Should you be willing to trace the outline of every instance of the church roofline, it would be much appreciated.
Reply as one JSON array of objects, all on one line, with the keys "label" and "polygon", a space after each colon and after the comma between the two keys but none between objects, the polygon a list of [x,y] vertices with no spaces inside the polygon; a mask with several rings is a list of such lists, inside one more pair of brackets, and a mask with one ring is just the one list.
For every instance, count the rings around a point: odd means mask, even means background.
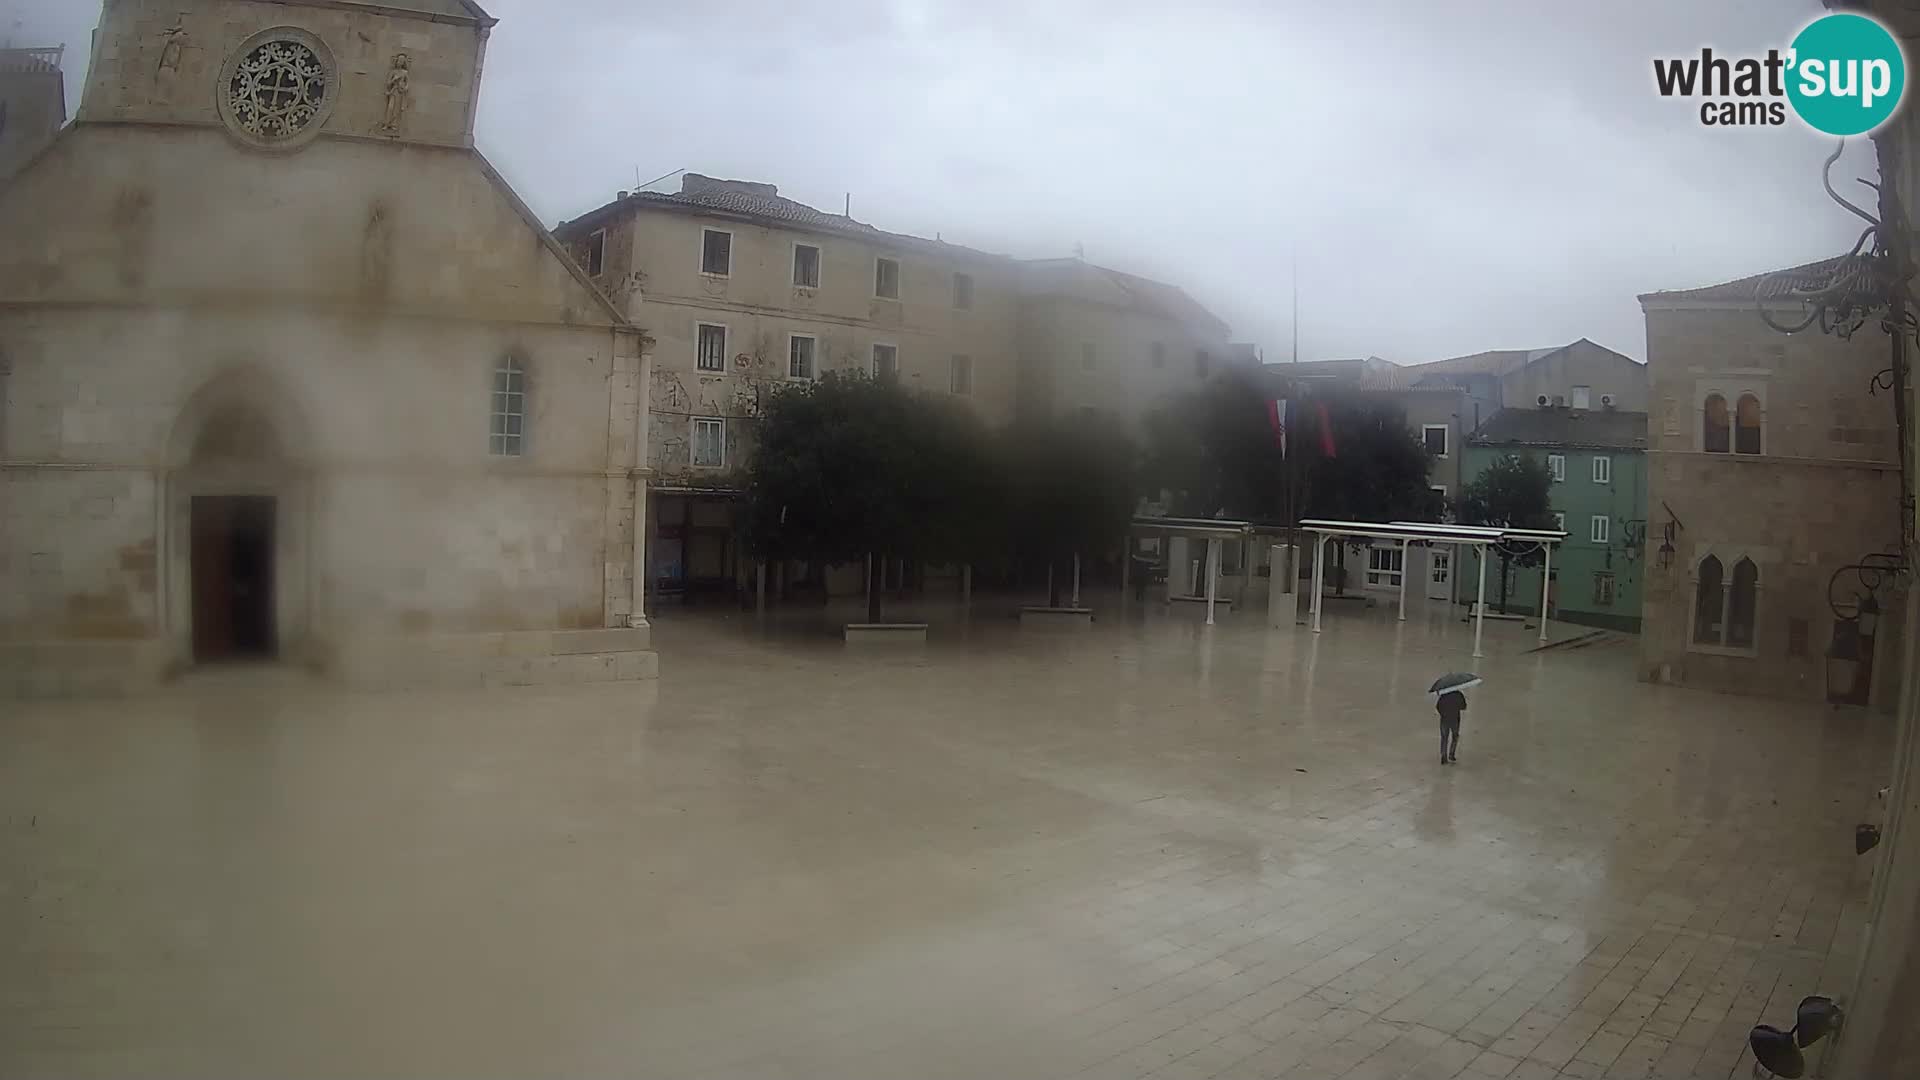
[{"label": "church roofline", "polygon": [[388,16],[462,25],[474,25],[482,29],[489,29],[498,24],[498,19],[489,15],[475,0],[452,0],[467,13],[456,15],[408,6],[405,1],[383,2],[376,0],[266,0],[266,2],[300,6],[371,11]]}]

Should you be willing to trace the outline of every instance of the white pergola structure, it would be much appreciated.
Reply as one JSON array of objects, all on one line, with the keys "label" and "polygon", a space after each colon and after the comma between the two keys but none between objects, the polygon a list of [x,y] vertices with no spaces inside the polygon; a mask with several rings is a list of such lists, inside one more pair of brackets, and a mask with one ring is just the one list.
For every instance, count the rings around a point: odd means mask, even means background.
[{"label": "white pergola structure", "polygon": [[[1140,536],[1197,539],[1206,541],[1205,579],[1206,625],[1214,625],[1222,541],[1250,542],[1255,535],[1281,535],[1285,530],[1242,520],[1205,519],[1140,516],[1133,519],[1128,529],[1129,545],[1122,563],[1121,592],[1124,599],[1128,589],[1133,537]],[[1245,565],[1242,574],[1250,574],[1250,565]]]},{"label": "white pergola structure", "polygon": [[1411,572],[1406,552],[1412,543],[1453,545],[1455,549],[1471,546],[1479,548],[1479,568],[1474,615],[1474,657],[1482,657],[1487,555],[1487,548],[1510,542],[1539,544],[1546,552],[1546,566],[1543,571],[1539,635],[1543,644],[1547,639],[1547,604],[1553,546],[1567,538],[1564,531],[1407,522],[1378,523],[1309,519],[1300,522],[1300,529],[1315,536],[1315,550],[1311,603],[1311,631],[1320,633],[1323,602],[1325,548],[1327,540],[1398,540],[1401,551],[1398,619],[1406,619],[1406,584]]}]

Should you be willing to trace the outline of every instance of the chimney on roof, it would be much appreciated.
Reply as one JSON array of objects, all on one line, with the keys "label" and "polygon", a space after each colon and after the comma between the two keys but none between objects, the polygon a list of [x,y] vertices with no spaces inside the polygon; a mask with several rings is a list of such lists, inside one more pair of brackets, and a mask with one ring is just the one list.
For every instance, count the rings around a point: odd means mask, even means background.
[{"label": "chimney on roof", "polygon": [[630,192],[621,189],[617,194],[617,201],[626,201],[630,196]]},{"label": "chimney on roof", "polygon": [[691,195],[706,195],[728,193],[741,193],[766,198],[777,198],[777,186],[772,184],[712,178],[698,173],[689,172],[682,175],[681,193]]}]

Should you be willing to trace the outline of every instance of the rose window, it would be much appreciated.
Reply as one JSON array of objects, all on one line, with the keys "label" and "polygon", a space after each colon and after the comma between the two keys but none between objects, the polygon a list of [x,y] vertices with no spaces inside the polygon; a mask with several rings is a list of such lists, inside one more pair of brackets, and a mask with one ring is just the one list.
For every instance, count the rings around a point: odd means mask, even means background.
[{"label": "rose window", "polygon": [[289,139],[304,131],[323,112],[329,90],[326,67],[312,49],[299,41],[276,39],[260,43],[235,65],[227,83],[228,110],[235,125],[247,133],[267,143]]}]

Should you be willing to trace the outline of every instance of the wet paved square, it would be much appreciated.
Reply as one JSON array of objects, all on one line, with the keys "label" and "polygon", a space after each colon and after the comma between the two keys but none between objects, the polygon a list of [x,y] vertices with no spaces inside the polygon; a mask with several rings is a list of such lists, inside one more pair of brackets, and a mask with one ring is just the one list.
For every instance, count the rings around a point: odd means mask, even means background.
[{"label": "wet paved square", "polygon": [[[1031,632],[994,619],[937,635],[926,651],[852,650],[825,638],[756,630],[747,616],[669,616],[658,623],[659,683],[391,696],[319,692],[258,672],[199,679],[138,703],[11,706],[0,712],[0,1076],[279,1075],[1066,1078],[1744,1077],[1744,1031],[1762,1018],[1785,1025],[1802,993],[1845,990],[1866,878],[1849,844],[1883,769],[1892,723],[1863,714],[1637,684],[1630,640],[1530,654],[1531,632],[1489,624],[1489,658],[1472,662],[1466,624],[1335,608],[1324,635],[1268,633],[1242,614],[1209,631],[1185,615],[1102,622],[1091,632]],[[1441,767],[1427,681],[1469,663],[1489,679],[1467,712],[1459,765]]]}]

